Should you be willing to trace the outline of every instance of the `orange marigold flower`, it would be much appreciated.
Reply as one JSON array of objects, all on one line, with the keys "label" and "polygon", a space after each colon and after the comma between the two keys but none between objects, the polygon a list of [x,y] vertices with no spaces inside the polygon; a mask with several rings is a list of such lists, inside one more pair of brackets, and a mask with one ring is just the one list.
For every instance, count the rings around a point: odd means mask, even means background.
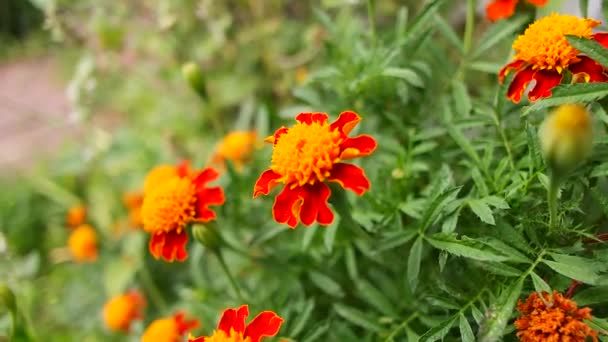
[{"label": "orange marigold flower", "polygon": [[90,225],[84,224],[72,230],[68,240],[68,246],[75,261],[80,262],[92,262],[96,260],[98,254],[97,243],[97,235],[94,229]]},{"label": "orange marigold flower", "polygon": [[184,177],[189,175],[190,169],[190,164],[188,160],[181,162],[178,166],[164,164],[156,167],[151,170],[146,177],[144,184],[144,194],[150,191],[157,186],[163,183],[167,180],[176,177]]},{"label": "orange marigold flower", "polygon": [[151,323],[145,331],[141,339],[141,342],[181,342],[184,335],[190,330],[198,327],[199,323],[197,320],[192,320],[186,321],[184,313],[178,312],[172,317],[156,320]]},{"label": "orange marigold flower", "polygon": [[136,192],[128,192],[123,195],[123,203],[129,212],[129,219],[131,227],[137,228],[142,226],[143,224],[141,216],[141,209],[143,202],[143,193],[135,191]]},{"label": "orange marigold flower", "polygon": [[561,82],[564,70],[568,70],[576,80],[588,82],[603,82],[608,81],[608,75],[602,66],[587,56],[583,55],[568,43],[565,35],[573,35],[593,39],[608,48],[608,33],[600,33],[592,34],[592,29],[601,23],[592,19],[586,19],[568,15],[553,14],[550,16],[542,18],[531,24],[516,40],[513,45],[513,49],[517,52],[513,61],[502,68],[499,73],[499,82],[503,82],[506,75],[513,70],[516,73],[508,89],[507,96],[517,104],[520,100],[529,83],[534,80],[537,84],[529,91],[528,98],[531,102],[551,95],[551,90]]},{"label": "orange marigold flower", "polygon": [[66,222],[69,227],[73,228],[81,225],[85,223],[86,219],[86,209],[85,207],[81,205],[77,205],[70,208],[69,209],[66,216]]},{"label": "orange marigold flower", "polygon": [[255,185],[253,194],[254,198],[262,194],[267,195],[273,187],[280,183],[286,184],[281,193],[276,197],[273,209],[273,218],[280,223],[285,223],[295,229],[299,219],[304,225],[310,225],[316,221],[323,225],[328,225],[333,221],[334,215],[327,202],[332,192],[325,181],[337,182],[344,188],[361,195],[370,188],[370,183],[362,169],[355,165],[340,162],[344,160],[370,155],[377,146],[375,139],[368,135],[362,135],[350,138],[348,135],[361,119],[359,115],[353,112],[342,112],[335,122],[328,123],[328,115],[324,113],[301,113],[296,116],[297,124],[289,128],[283,127],[277,130],[274,135],[265,140],[274,144],[271,167],[262,173]]},{"label": "orange marigold flower", "polygon": [[265,311],[257,315],[250,323],[246,325],[245,321],[249,314],[247,305],[244,305],[237,309],[228,309],[224,311],[217,328],[211,336],[204,336],[196,338],[189,338],[188,342],[258,342],[264,337],[268,337],[275,336],[280,329],[283,319],[275,313],[271,311]]},{"label": "orange marigold flower", "polygon": [[211,205],[219,205],[225,203],[224,194],[221,187],[207,187],[207,183],[216,180],[220,175],[214,168],[207,168],[199,172],[192,172],[186,168],[184,172],[178,172],[177,175],[158,183],[153,188],[146,191],[144,197],[141,214],[144,230],[152,235],[149,245],[149,250],[155,258],[162,258],[167,261],[171,262],[176,259],[181,262],[188,257],[185,248],[188,238],[185,228],[189,224],[195,222],[208,222],[216,217],[215,212],[207,207]]},{"label": "orange marigold flower", "polygon": [[225,162],[229,160],[234,163],[235,166],[239,171],[250,158],[256,144],[257,138],[256,132],[252,131],[234,131],[225,136],[218,145],[215,153],[212,158],[212,162],[221,166],[224,166]]},{"label": "orange marigold flower", "polygon": [[597,342],[597,332],[593,330],[581,320],[591,318],[591,308],[585,308],[578,309],[575,302],[566,298],[555,290],[552,295],[543,291],[541,298],[537,292],[532,293],[524,302],[518,301],[517,309],[524,315],[517,319],[514,323],[518,330],[517,336],[524,342],[557,341],[585,342],[588,336],[594,341]]},{"label": "orange marigold flower", "polygon": [[125,294],[114,297],[105,303],[103,310],[103,317],[105,324],[110,330],[128,332],[132,321],[143,318],[142,310],[145,305],[145,301],[141,294],[137,291],[133,290],[128,292]]},{"label": "orange marigold flower", "polygon": [[[517,0],[495,0],[487,4],[486,11],[486,15],[488,19],[494,21],[507,18],[512,16],[515,11],[516,6],[519,1]],[[526,2],[536,6],[544,6],[549,0],[526,0]]]}]

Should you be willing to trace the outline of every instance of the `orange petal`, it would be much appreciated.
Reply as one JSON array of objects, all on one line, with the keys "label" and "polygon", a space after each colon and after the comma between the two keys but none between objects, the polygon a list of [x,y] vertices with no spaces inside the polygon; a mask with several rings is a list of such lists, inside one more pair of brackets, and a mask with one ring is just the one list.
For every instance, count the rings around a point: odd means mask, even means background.
[{"label": "orange petal", "polygon": [[361,117],[357,113],[350,111],[345,111],[340,114],[336,121],[330,124],[330,130],[334,130],[337,129],[341,132],[346,135],[350,133],[355,126],[361,121]]},{"label": "orange petal", "polygon": [[372,137],[368,135],[362,135],[355,137],[351,138],[347,138],[344,142],[339,145],[342,151],[340,155],[340,159],[351,159],[366,156],[372,153],[376,149],[377,145],[376,140]]},{"label": "orange petal", "polygon": [[255,198],[261,194],[267,195],[272,188],[278,184],[276,181],[279,178],[281,178],[281,176],[269,169],[262,173],[254,185],[254,189],[253,198]]},{"label": "orange petal", "polygon": [[547,0],[527,0],[527,2],[536,6],[543,6],[549,1]]},{"label": "orange petal", "polygon": [[271,143],[275,146],[278,140],[281,135],[287,133],[289,129],[286,127],[281,127],[271,136],[268,137],[264,139],[264,142]]},{"label": "orange petal", "polygon": [[190,161],[188,160],[182,160],[184,161],[180,162],[176,168],[176,172],[179,177],[181,178],[186,177],[189,175],[190,171]]},{"label": "orange petal", "polygon": [[182,312],[177,312],[174,317],[175,321],[177,325],[179,336],[183,335],[190,330],[195,328],[199,326],[199,322],[196,320],[186,320],[185,318],[185,314]]},{"label": "orange petal", "polygon": [[318,112],[312,113],[306,112],[308,113],[299,113],[295,118],[298,122],[308,124],[315,122],[322,124],[328,120],[328,116],[327,114]]},{"label": "orange petal", "polygon": [[515,61],[510,63],[506,65],[500,70],[498,75],[499,77],[499,81],[502,85],[504,78],[508,75],[511,70],[519,71],[526,63],[525,61],[521,60],[517,60]]},{"label": "orange petal", "polygon": [[216,216],[215,212],[207,207],[210,205],[220,205],[224,203],[225,199],[223,189],[220,187],[213,187],[209,188],[205,188],[201,190],[196,193],[196,213],[194,219],[198,221],[207,222],[215,218]]},{"label": "orange petal", "polygon": [[370,189],[370,183],[362,169],[356,165],[344,163],[338,163],[333,166],[328,180],[339,183],[343,188],[351,190],[358,195],[362,195],[366,191]]},{"label": "orange petal", "polygon": [[531,101],[535,101],[541,98],[550,97],[551,95],[551,90],[561,82],[562,75],[556,71],[540,70],[535,73],[533,77],[536,81],[534,88],[532,88],[528,94],[528,99]]},{"label": "orange petal", "polygon": [[507,93],[507,97],[511,99],[513,102],[518,103],[520,100],[529,83],[533,80],[536,71],[530,67],[521,70],[516,74],[511,83],[508,89]]},{"label": "orange petal", "polygon": [[176,229],[168,232],[163,231],[153,234],[149,243],[149,249],[152,255],[157,259],[162,258],[168,262],[173,262],[174,260],[183,261],[187,258],[187,253],[185,249],[185,246],[188,240],[188,236],[183,228],[179,234]]},{"label": "orange petal", "polygon": [[301,203],[299,214],[300,219],[303,224],[309,226],[316,221],[323,225],[328,225],[332,223],[334,218],[334,214],[329,207],[327,202],[331,194],[331,191],[325,183],[318,182],[313,185],[307,184],[300,188],[299,196]]},{"label": "orange petal", "polygon": [[263,336],[264,337],[275,336],[280,329],[283,319],[273,312],[269,311],[264,311],[256,316],[247,326],[245,330],[244,337],[246,338],[250,338],[250,342],[259,342]]},{"label": "orange petal", "polygon": [[245,320],[249,314],[247,305],[243,305],[237,310],[230,308],[225,310],[222,316],[218,325],[218,329],[223,331],[230,335],[231,330],[232,328],[235,332],[244,333],[245,331]]},{"label": "orange petal", "polygon": [[206,168],[200,172],[192,181],[192,182],[196,187],[197,191],[198,191],[203,188],[206,184],[207,183],[215,180],[219,177],[219,173],[216,169],[212,168]]},{"label": "orange petal", "polygon": [[301,200],[299,197],[300,188],[298,187],[291,189],[291,187],[286,185],[280,194],[276,196],[273,208],[273,218],[279,223],[285,223],[292,228],[295,228],[298,222],[298,213]]},{"label": "orange petal", "polygon": [[606,74],[603,66],[598,63],[594,60],[586,56],[579,56],[580,61],[569,66],[568,69],[573,75],[578,75],[582,74],[586,82],[604,82],[608,81],[608,78]]},{"label": "orange petal", "polygon": [[592,35],[592,39],[596,41],[606,48],[608,48],[608,33],[596,33]]},{"label": "orange petal", "polygon": [[486,10],[486,15],[489,20],[495,21],[501,19],[507,18],[513,15],[518,0],[495,0],[487,5]]}]

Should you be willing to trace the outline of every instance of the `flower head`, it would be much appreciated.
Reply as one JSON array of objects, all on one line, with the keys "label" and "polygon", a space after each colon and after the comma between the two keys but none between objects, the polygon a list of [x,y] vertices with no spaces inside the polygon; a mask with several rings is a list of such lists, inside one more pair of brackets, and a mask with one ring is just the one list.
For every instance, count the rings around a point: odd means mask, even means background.
[{"label": "flower head", "polygon": [[212,159],[213,163],[223,166],[228,160],[234,163],[235,167],[240,170],[249,159],[256,145],[257,139],[257,134],[253,131],[234,131],[225,136],[221,142],[217,146],[216,151]]},{"label": "flower head", "polygon": [[144,182],[144,194],[150,191],[167,180],[176,177],[185,177],[189,175],[190,169],[190,163],[186,160],[177,165],[178,166],[164,164],[155,167],[148,173]]},{"label": "flower head", "polygon": [[[519,1],[517,0],[495,0],[487,4],[486,11],[486,15],[488,19],[494,21],[507,18],[512,16],[515,11],[516,6]],[[549,0],[526,0],[526,2],[536,6],[544,6]]]},{"label": "flower head", "polygon": [[204,336],[197,338],[189,338],[188,342],[258,342],[264,337],[276,336],[284,320],[275,313],[271,311],[265,311],[257,315],[249,324],[245,325],[245,320],[249,314],[247,305],[244,305],[237,309],[228,309],[224,311],[217,328],[211,336]]},{"label": "flower head", "polygon": [[219,178],[219,174],[215,169],[207,168],[199,172],[192,172],[187,169],[161,181],[156,180],[154,187],[150,186],[145,191],[141,212],[144,230],[152,235],[149,245],[149,249],[153,256],[171,262],[176,259],[181,262],[188,257],[185,248],[188,238],[185,228],[189,224],[195,222],[208,222],[216,217],[215,212],[207,207],[211,205],[224,204],[224,194],[221,187],[207,187],[207,183]]},{"label": "flower head", "polygon": [[561,82],[564,70],[568,70],[578,80],[589,82],[599,82],[608,81],[608,75],[602,66],[587,56],[583,55],[568,43],[565,35],[571,35],[593,39],[608,47],[606,40],[607,33],[592,34],[592,29],[600,24],[599,21],[567,15],[554,14],[550,16],[542,18],[531,24],[524,33],[517,38],[513,45],[516,54],[513,61],[502,68],[499,73],[499,79],[502,84],[504,78],[512,69],[516,73],[508,89],[507,96],[516,103],[520,100],[529,83],[535,79],[536,83],[527,96],[531,102],[542,98],[551,96],[551,90]]},{"label": "flower head", "polygon": [[295,228],[299,220],[307,226],[316,221],[326,226],[333,221],[334,215],[327,203],[331,193],[326,181],[335,182],[359,195],[361,195],[370,188],[370,184],[362,169],[355,165],[341,162],[344,160],[367,156],[375,150],[377,143],[371,136],[363,135],[351,138],[348,135],[361,119],[359,115],[353,112],[342,112],[336,121],[328,123],[328,115],[324,113],[301,113],[296,116],[297,123],[290,128],[283,127],[277,130],[274,135],[265,140],[272,143],[274,147],[270,169],[264,171],[255,184],[253,198],[262,194],[267,195],[273,187],[280,183],[285,184],[282,192],[276,197],[273,209],[273,215],[275,220]]},{"label": "flower head", "polygon": [[526,342],[549,341],[561,341],[584,342],[588,337],[597,342],[597,332],[593,330],[581,320],[591,318],[591,308],[585,308],[577,309],[576,303],[571,300],[567,299],[561,294],[554,290],[552,295],[546,292],[542,292],[542,299],[537,292],[532,293],[524,302],[519,301],[517,307],[518,311],[522,313],[521,317],[517,319],[514,323],[518,330],[517,335],[521,341]]},{"label": "flower head", "polygon": [[77,227],[85,223],[86,219],[86,208],[82,205],[77,205],[70,208],[69,209],[66,216],[66,222],[68,226],[72,228]]},{"label": "flower head", "polygon": [[96,260],[98,255],[97,242],[97,235],[94,229],[90,225],[84,224],[72,230],[68,240],[68,246],[75,261],[80,262],[92,262]]},{"label": "flower head", "polygon": [[105,324],[110,330],[128,332],[132,321],[143,318],[142,310],[145,305],[145,301],[141,294],[137,291],[131,291],[129,292],[112,298],[104,305],[103,312],[103,317]]},{"label": "flower head", "polygon": [[184,335],[190,330],[198,327],[199,322],[195,320],[185,320],[185,313],[179,312],[172,317],[156,320],[151,323],[145,331],[141,339],[141,342],[181,342]]}]

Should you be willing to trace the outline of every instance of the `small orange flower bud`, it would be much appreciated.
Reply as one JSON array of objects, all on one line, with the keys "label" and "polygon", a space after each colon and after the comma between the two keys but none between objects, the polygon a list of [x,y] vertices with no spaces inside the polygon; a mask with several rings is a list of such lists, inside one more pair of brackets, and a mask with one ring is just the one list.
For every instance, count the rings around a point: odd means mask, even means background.
[{"label": "small orange flower bud", "polygon": [[145,305],[145,301],[140,293],[136,291],[131,291],[125,294],[117,296],[109,300],[105,305],[103,309],[103,317],[105,324],[110,330],[128,332],[132,321],[143,318],[142,310]]},{"label": "small orange flower bud", "polygon": [[174,317],[156,320],[151,323],[145,331],[141,339],[141,342],[181,342],[184,335],[190,330],[195,328],[200,324],[195,320],[185,321],[185,313],[176,313]]},{"label": "small orange flower bud", "polygon": [[66,218],[66,222],[69,227],[73,228],[81,225],[85,223],[86,219],[86,209],[85,207],[81,205],[77,205],[70,208],[67,213]]},{"label": "small orange flower bud", "polygon": [[96,260],[98,254],[97,245],[97,236],[95,230],[89,225],[84,224],[73,230],[68,240],[68,246],[75,261],[80,262],[92,262]]}]

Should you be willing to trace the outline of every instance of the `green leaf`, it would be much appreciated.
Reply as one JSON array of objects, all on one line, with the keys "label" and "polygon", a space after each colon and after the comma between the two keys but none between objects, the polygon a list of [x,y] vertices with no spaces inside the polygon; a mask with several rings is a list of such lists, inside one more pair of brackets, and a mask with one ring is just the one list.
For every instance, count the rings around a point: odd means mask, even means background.
[{"label": "green leaf", "polygon": [[495,221],[493,216],[492,211],[488,205],[483,200],[477,199],[472,199],[467,202],[472,211],[480,218],[480,220],[491,225],[495,225]]},{"label": "green leaf", "polygon": [[420,337],[419,342],[431,342],[443,339],[448,333],[456,321],[461,316],[459,314],[454,315],[430,329],[421,336]]},{"label": "green leaf", "polygon": [[552,293],[552,290],[550,286],[539,276],[534,272],[531,272],[530,276],[531,276],[534,287],[536,292],[540,293],[541,295],[543,291],[548,293]]},{"label": "green leaf", "polygon": [[318,229],[318,225],[314,225],[306,228],[305,232],[304,230],[304,235],[302,239],[302,251],[304,251],[308,250],[313,240]]},{"label": "green leaf", "polygon": [[599,279],[598,275],[585,269],[581,269],[575,266],[570,265],[552,261],[545,260],[544,263],[557,272],[569,278],[588,284],[593,285],[597,283]]},{"label": "green leaf", "polygon": [[430,23],[435,17],[434,15],[438,8],[445,0],[434,0],[427,4],[420,13],[418,13],[413,21],[407,31],[407,35],[410,36],[419,33],[418,31],[422,29],[425,25]]},{"label": "green leaf", "polygon": [[324,320],[321,322],[317,324],[319,325],[314,326],[309,330],[307,335],[302,339],[302,342],[314,342],[319,341],[322,336],[326,334],[329,329],[331,325],[329,321],[328,320]]},{"label": "green leaf", "polygon": [[606,68],[608,68],[608,50],[596,41],[591,39],[570,35],[566,35],[566,37],[571,46],[584,53],[592,59],[600,64]]},{"label": "green leaf", "polygon": [[[477,46],[472,53],[471,60],[481,56],[487,51],[492,48],[497,44],[503,42],[520,31],[525,24],[529,21],[528,17],[522,16],[524,17],[512,18],[508,20],[503,20],[490,26],[490,27],[480,39]],[[495,70],[498,72],[499,68]]]},{"label": "green leaf", "polygon": [[592,317],[591,320],[585,320],[584,322],[588,324],[592,329],[599,332],[599,334],[604,335],[608,334],[608,320],[596,317]]},{"label": "green leaf", "polygon": [[382,75],[392,77],[400,78],[404,80],[413,86],[421,88],[424,87],[424,81],[420,77],[413,69],[406,68],[389,67],[382,71]]},{"label": "green leaf", "polygon": [[420,226],[420,230],[424,231],[438,218],[441,212],[447,204],[454,200],[460,190],[460,187],[455,187],[447,190],[442,193],[433,200],[427,208],[422,218]]},{"label": "green leaf", "polygon": [[583,290],[577,293],[572,299],[581,307],[590,305],[594,305],[604,303],[608,303],[608,286],[600,286],[596,287],[591,287]]},{"label": "green leaf", "polygon": [[601,99],[608,96],[608,82],[601,83],[578,83],[563,85],[559,85],[552,90],[552,96],[538,101],[523,111],[522,116],[528,115],[529,113],[545,109],[551,107],[569,103],[587,103]]},{"label": "green leaf", "polygon": [[291,329],[290,336],[296,336],[302,331],[303,331],[307,323],[311,316],[311,314],[315,306],[315,303],[313,299],[308,299],[303,309],[299,310],[296,318],[293,324],[293,328]]},{"label": "green leaf", "polygon": [[459,325],[461,337],[461,341],[468,342],[473,342],[475,341],[475,337],[471,327],[467,319],[464,314],[460,314],[460,320]]},{"label": "green leaf", "polygon": [[461,240],[458,240],[455,236],[442,233],[438,233],[425,239],[436,249],[444,250],[449,253],[454,255],[482,261],[496,261],[498,262],[507,260],[509,258],[486,247],[482,244],[471,239],[465,237]]},{"label": "green leaf", "polygon": [[394,303],[392,303],[390,299],[387,298],[386,294],[381,291],[369,282],[361,278],[357,283],[357,288],[360,295],[362,299],[363,299],[372,306],[385,315],[394,317],[398,315],[397,314]]},{"label": "green leaf", "polygon": [[423,238],[419,237],[413,244],[409,254],[407,266],[407,280],[412,292],[414,292],[417,286],[421,260],[423,244]]},{"label": "green leaf", "polygon": [[383,237],[381,241],[377,243],[376,252],[380,252],[398,247],[403,245],[410,241],[414,237],[418,234],[418,231],[411,229],[396,232],[392,232]]},{"label": "green leaf", "polygon": [[477,167],[481,168],[482,166],[481,160],[479,156],[470,142],[463,134],[457,126],[451,123],[448,127],[448,133],[452,138],[458,145],[469,157],[474,163]]},{"label": "green leaf", "polygon": [[467,117],[471,113],[472,107],[471,99],[466,86],[462,81],[456,80],[452,80],[452,94],[454,102],[456,113],[459,117]]},{"label": "green leaf", "polygon": [[491,195],[493,196],[489,196],[482,198],[483,201],[492,206],[498,209],[508,209],[510,208],[508,204],[503,198],[497,196]]},{"label": "green leaf", "polygon": [[331,296],[335,297],[340,298],[344,297],[344,293],[339,283],[338,283],[328,276],[324,274],[314,271],[310,271],[309,276],[310,280],[321,290]]},{"label": "green leaf", "polygon": [[345,319],[350,322],[367,330],[375,332],[381,332],[383,329],[379,324],[367,316],[363,313],[356,309],[342,304],[336,303],[333,307],[337,314]]},{"label": "green leaf", "polygon": [[324,228],[324,244],[328,253],[332,252],[335,240],[337,230],[340,222],[340,218],[336,218],[328,227]]},{"label": "green leaf", "polygon": [[523,279],[520,278],[511,284],[508,288],[503,291],[499,297],[488,310],[490,311],[485,314],[485,320],[480,325],[478,337],[479,342],[495,342],[501,340],[505,329],[509,321],[516,303],[522,290],[523,283]]}]

